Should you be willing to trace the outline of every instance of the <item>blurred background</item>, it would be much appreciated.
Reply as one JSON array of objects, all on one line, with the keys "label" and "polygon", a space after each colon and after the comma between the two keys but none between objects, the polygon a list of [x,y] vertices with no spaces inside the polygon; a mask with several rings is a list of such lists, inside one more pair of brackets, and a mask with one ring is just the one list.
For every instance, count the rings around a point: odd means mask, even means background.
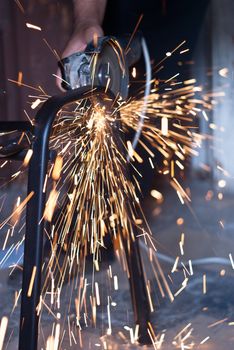
[{"label": "blurred background", "polygon": [[[201,162],[206,162],[211,168],[212,177],[218,177],[214,164],[219,163],[228,171],[234,173],[234,166],[229,157],[229,153],[233,146],[232,141],[232,122],[233,98],[233,58],[234,32],[232,22],[232,18],[234,11],[234,3],[230,0],[225,0],[221,3],[217,0],[206,0],[192,1],[178,0],[120,1],[109,0],[103,26],[105,34],[116,35],[133,32],[141,14],[144,14],[139,28],[146,38],[152,60],[157,64],[169,52],[184,40],[190,51],[180,59],[172,57],[164,65],[164,69],[159,74],[160,79],[169,78],[179,68],[183,78],[188,79],[195,77],[205,88],[210,87],[215,91],[225,88],[226,97],[224,103],[215,109],[212,122],[217,125],[217,129],[210,129],[208,124],[201,120],[200,125],[201,132],[209,133],[215,136],[221,125],[225,131],[215,139],[212,149],[204,146],[201,151],[199,160],[195,160],[193,164],[196,170]],[[45,0],[27,0],[21,1],[0,1],[0,86],[1,120],[26,119],[24,109],[32,115],[32,110],[28,110],[28,96],[32,91],[9,82],[8,79],[18,80],[18,76],[22,73],[22,82],[36,87],[41,86],[50,96],[58,92],[52,75],[57,69],[57,59],[52,50],[56,51],[60,56],[73,30],[73,1]],[[42,31],[33,30],[26,27],[27,22],[41,27]],[[223,75],[218,73],[223,68]],[[219,151],[222,143],[222,152]]]},{"label": "blurred background", "polygon": [[[126,1],[109,0],[103,25],[105,35],[121,35],[125,33],[132,33],[142,13],[143,17],[139,27],[146,39],[149,48],[152,64],[156,64],[184,40],[189,51],[184,55],[172,57],[163,63],[164,67],[158,74],[158,79],[168,79],[179,70],[183,80],[195,78],[205,91],[211,93],[222,102],[213,104],[213,110],[209,115],[209,120],[199,118],[199,130],[206,138],[199,150],[199,155],[189,160],[187,168],[183,176],[183,187],[189,190],[193,201],[188,207],[181,205],[175,192],[164,177],[155,173],[149,174],[149,168],[143,164],[142,171],[145,175],[144,209],[154,235],[160,248],[160,252],[174,260],[180,254],[179,245],[181,233],[186,233],[184,259],[222,258],[221,263],[204,264],[197,268],[197,279],[187,293],[185,299],[179,297],[173,305],[162,304],[160,315],[157,319],[160,329],[168,328],[176,332],[193,319],[197,329],[197,333],[202,332],[204,339],[208,333],[213,339],[207,349],[231,349],[234,341],[227,324],[234,320],[233,273],[233,265],[228,264],[229,254],[234,252],[234,161],[233,157],[234,141],[234,124],[233,120],[234,102],[234,4],[233,0],[138,0]],[[0,121],[27,120],[26,113],[33,119],[35,111],[31,109],[28,95],[35,95],[32,89],[8,80],[18,81],[20,74],[22,83],[36,88],[40,86],[49,96],[59,92],[53,75],[57,70],[57,59],[56,55],[60,56],[73,31],[73,4],[71,0],[0,0]],[[26,178],[0,188],[1,222],[12,210],[16,197],[26,193]],[[11,313],[12,303],[19,281],[18,277],[9,284],[9,271],[2,266],[0,278],[0,303],[1,315]],[[8,168],[0,169],[1,184],[5,183],[12,172],[12,165]],[[207,275],[209,295],[202,296],[202,275]],[[218,329],[214,328],[204,333],[207,325],[222,319],[226,319]],[[172,261],[166,261],[164,256],[162,263],[165,274],[169,274],[173,265]],[[152,188],[161,192],[163,200],[157,201],[149,195]],[[4,244],[6,232],[3,228],[0,232],[0,251]],[[11,326],[11,330],[17,327],[19,312],[16,310],[16,316]],[[34,30],[26,27],[27,22],[40,27],[41,31]],[[120,302],[126,299],[126,304],[130,303],[125,294],[120,294]],[[139,62],[139,72],[144,72],[144,64]],[[127,283],[123,284],[123,291],[128,289]],[[2,205],[6,192],[7,198]]]}]

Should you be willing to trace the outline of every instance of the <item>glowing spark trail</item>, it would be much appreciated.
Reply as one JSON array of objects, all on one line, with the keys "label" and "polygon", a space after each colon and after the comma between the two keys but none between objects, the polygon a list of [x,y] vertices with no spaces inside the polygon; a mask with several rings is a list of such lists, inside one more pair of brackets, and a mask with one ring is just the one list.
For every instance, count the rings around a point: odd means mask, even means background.
[{"label": "glowing spark trail", "polygon": [[28,23],[26,23],[26,26],[31,29],[35,29],[36,30],[41,31],[41,28],[38,26]]},{"label": "glowing spark trail", "polygon": [[3,348],[4,340],[7,328],[8,323],[8,319],[7,317],[3,317],[1,321],[0,328],[0,350],[4,349]]},{"label": "glowing spark trail", "polygon": [[[42,312],[44,307],[55,319],[53,331],[46,341],[46,349],[57,349],[61,347],[62,327],[58,322],[61,305],[61,292],[68,279],[69,306],[65,309],[70,345],[78,343],[83,346],[82,331],[83,325],[96,325],[98,321],[97,313],[104,299],[100,290],[101,286],[95,279],[95,275],[99,270],[110,240],[117,258],[128,278],[131,272],[128,256],[130,248],[138,240],[143,243],[150,262],[149,267],[152,271],[162,297],[168,297],[171,302],[188,286],[188,276],[193,276],[193,267],[190,259],[188,268],[181,260],[184,253],[184,243],[185,237],[182,232],[179,244],[181,256],[177,256],[171,271],[174,277],[180,267],[183,267],[184,279],[180,288],[174,293],[158,261],[156,244],[142,210],[139,195],[141,191],[139,180],[142,176],[137,166],[145,161],[141,151],[146,152],[152,170],[158,168],[155,157],[158,152],[163,156],[163,164],[159,172],[168,179],[182,204],[191,203],[191,193],[182,186],[177,178],[177,174],[184,171],[186,162],[189,156],[197,155],[204,137],[199,135],[196,128],[201,117],[208,121],[208,113],[212,106],[213,95],[201,94],[201,88],[195,85],[196,80],[177,81],[178,73],[163,82],[163,89],[156,79],[151,81],[151,92],[146,100],[142,93],[126,102],[117,99],[115,104],[107,97],[100,99],[84,99],[71,105],[66,106],[57,113],[50,139],[50,150],[56,153],[55,159],[50,164],[44,181],[43,192],[48,195],[42,220],[46,221],[45,236],[47,237],[50,253],[43,265],[44,283],[37,311],[38,315]],[[18,221],[23,210],[34,193],[30,193],[24,200],[18,201],[13,213],[0,224],[0,228]],[[106,307],[107,319],[106,335],[112,335],[111,311],[116,305],[108,289]],[[33,110],[49,97],[42,94],[42,90],[22,83],[22,78],[17,81],[9,80],[19,85],[28,87],[38,92],[40,96],[33,96],[34,102],[30,103]],[[175,339],[175,344],[185,348],[192,331],[189,323]],[[151,312],[155,309],[152,293],[152,282],[144,271],[145,286]],[[121,286],[110,265],[107,272],[110,289],[116,293]],[[157,338],[152,327],[149,323],[148,332],[155,349],[160,349],[164,340],[164,332]],[[138,130],[141,119],[143,119],[139,149],[135,149],[129,134]],[[32,149],[28,149],[22,167],[12,175],[13,179],[20,176],[32,157]],[[136,329],[126,326],[132,344],[137,341],[140,326],[136,324]],[[91,257],[93,265],[92,281],[86,276],[87,261]],[[164,199],[162,193],[154,189],[150,193],[159,205]],[[28,291],[30,298],[37,270],[34,266]],[[16,249],[13,244],[7,251],[1,263]],[[69,314],[73,302],[75,306],[75,322]],[[11,232],[9,228],[3,246],[5,250]],[[183,42],[165,56],[168,57],[186,42]],[[203,275],[203,293],[206,293],[206,276]],[[177,218],[177,226],[183,226],[184,218]],[[27,23],[28,28],[41,30],[41,28]],[[136,68],[132,70],[133,79],[137,76]],[[120,332],[121,338],[126,340],[126,336]],[[224,180],[218,184],[224,188]],[[187,53],[186,49],[179,54]],[[234,265],[231,254],[230,261]]]}]

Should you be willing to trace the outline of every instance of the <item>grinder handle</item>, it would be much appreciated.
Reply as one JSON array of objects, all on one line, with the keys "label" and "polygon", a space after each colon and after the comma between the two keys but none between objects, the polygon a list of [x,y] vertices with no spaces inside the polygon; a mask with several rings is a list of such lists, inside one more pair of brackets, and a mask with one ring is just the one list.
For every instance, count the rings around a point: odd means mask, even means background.
[{"label": "grinder handle", "polygon": [[123,37],[121,37],[117,39],[120,44],[124,50],[125,51],[126,59],[127,66],[130,67],[133,65],[140,59],[142,51],[141,41],[142,39],[142,34],[139,32],[137,32],[132,38],[131,35],[127,35]]}]

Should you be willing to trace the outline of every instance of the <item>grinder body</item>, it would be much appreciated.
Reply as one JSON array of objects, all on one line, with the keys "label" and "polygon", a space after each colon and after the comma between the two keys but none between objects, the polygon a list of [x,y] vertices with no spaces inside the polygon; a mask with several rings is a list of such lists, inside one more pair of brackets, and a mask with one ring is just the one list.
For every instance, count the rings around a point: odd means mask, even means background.
[{"label": "grinder body", "polygon": [[141,55],[141,36],[138,32],[133,38],[129,36],[118,38],[110,36],[99,37],[96,42],[93,41],[89,43],[84,51],[75,53],[59,61],[59,65],[62,77],[62,87],[66,90],[74,89],[85,86],[99,86],[108,88],[114,95],[126,100],[128,95],[129,75],[129,68],[139,60]]}]

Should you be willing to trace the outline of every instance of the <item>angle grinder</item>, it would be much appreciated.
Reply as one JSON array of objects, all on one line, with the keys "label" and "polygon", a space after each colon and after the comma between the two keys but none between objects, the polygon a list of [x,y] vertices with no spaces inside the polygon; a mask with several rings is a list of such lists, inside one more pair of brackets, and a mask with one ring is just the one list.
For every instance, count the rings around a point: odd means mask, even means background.
[{"label": "angle grinder", "polygon": [[106,36],[98,38],[95,43],[94,40],[89,43],[84,51],[75,53],[61,60],[58,64],[61,71],[62,81],[62,87],[66,90],[76,89],[85,86],[99,86],[108,88],[114,95],[126,100],[128,96],[129,78],[129,68],[139,60],[141,55],[141,34],[137,33],[133,38],[129,35],[119,38],[111,36]]}]

